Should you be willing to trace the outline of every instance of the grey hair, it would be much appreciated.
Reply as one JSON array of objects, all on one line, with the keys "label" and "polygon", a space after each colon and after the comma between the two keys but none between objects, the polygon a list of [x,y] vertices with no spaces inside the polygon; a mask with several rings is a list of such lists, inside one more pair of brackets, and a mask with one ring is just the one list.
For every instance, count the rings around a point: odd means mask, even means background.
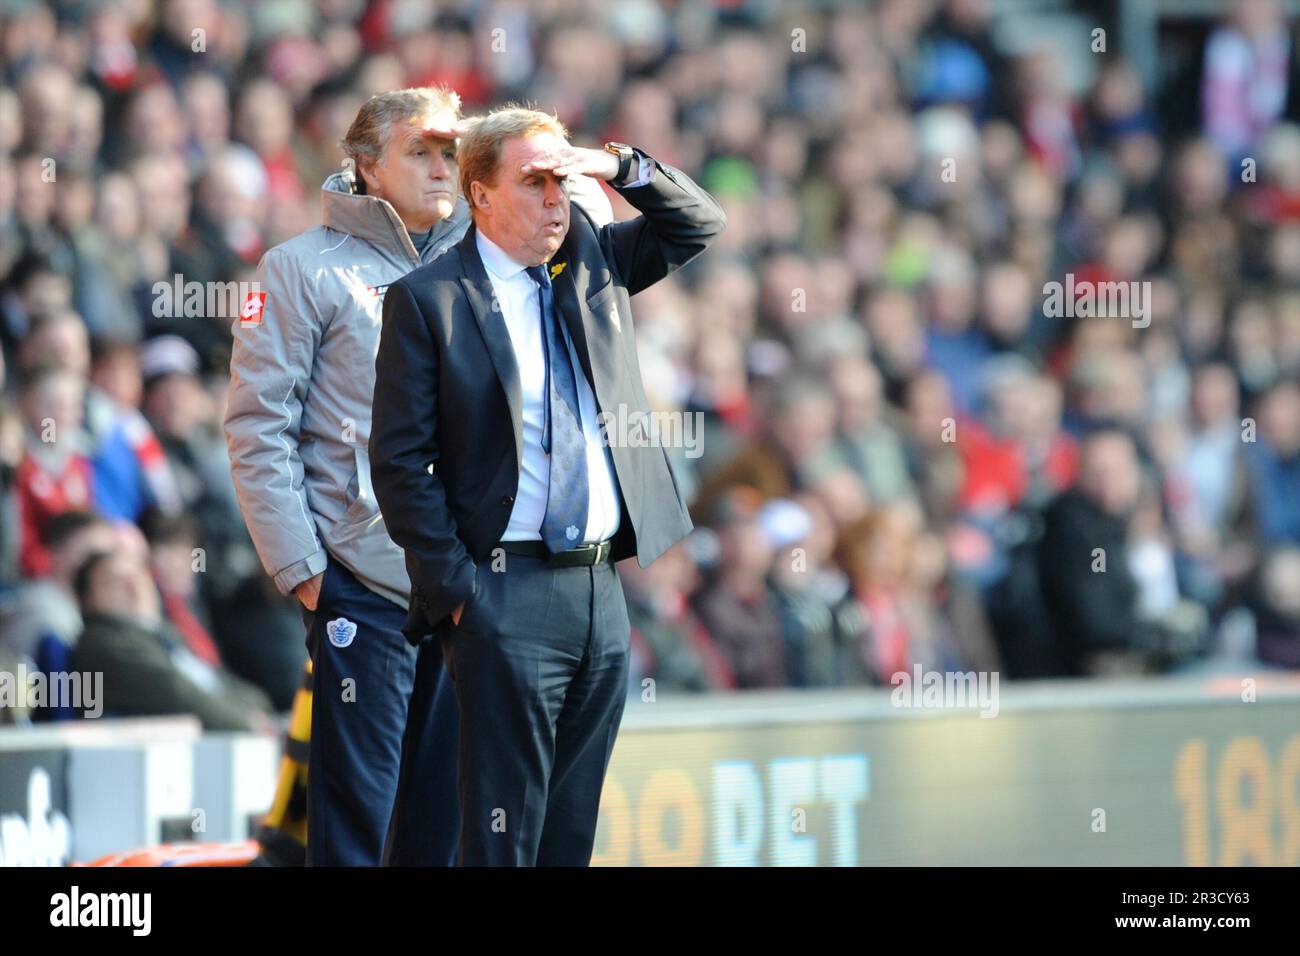
[{"label": "grey hair", "polygon": [[461,102],[458,93],[442,87],[417,87],[385,92],[371,97],[361,108],[340,144],[343,151],[358,167],[363,160],[377,160],[385,147],[394,124],[416,117],[422,117],[449,110],[459,119]]}]

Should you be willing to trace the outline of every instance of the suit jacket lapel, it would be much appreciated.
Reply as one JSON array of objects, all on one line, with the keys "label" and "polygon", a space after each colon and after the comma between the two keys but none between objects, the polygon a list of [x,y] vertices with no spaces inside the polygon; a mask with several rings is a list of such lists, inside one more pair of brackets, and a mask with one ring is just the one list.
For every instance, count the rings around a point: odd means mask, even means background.
[{"label": "suit jacket lapel", "polygon": [[558,256],[552,260],[552,265],[561,262],[566,262],[566,268],[553,282],[556,305],[571,337],[580,362],[589,382],[595,385],[589,347],[589,333],[588,312],[578,293],[574,277],[575,263],[569,260],[562,259]]},{"label": "suit jacket lapel", "polygon": [[518,466],[522,466],[522,392],[518,368],[504,318],[499,306],[495,307],[495,294],[477,249],[475,228],[472,222],[457,249],[463,264],[462,285],[501,386],[506,396],[512,421]]},{"label": "suit jacket lapel", "polygon": [[[576,212],[569,233],[550,263],[551,269],[563,262],[564,268],[553,280],[556,303],[572,338],[581,364],[601,408],[605,407],[601,389],[618,378],[608,363],[617,356],[617,343],[611,340],[605,317],[594,315],[587,303],[586,296],[591,284],[590,264],[582,258],[575,235],[580,227]],[[592,355],[597,359],[593,367]]]}]

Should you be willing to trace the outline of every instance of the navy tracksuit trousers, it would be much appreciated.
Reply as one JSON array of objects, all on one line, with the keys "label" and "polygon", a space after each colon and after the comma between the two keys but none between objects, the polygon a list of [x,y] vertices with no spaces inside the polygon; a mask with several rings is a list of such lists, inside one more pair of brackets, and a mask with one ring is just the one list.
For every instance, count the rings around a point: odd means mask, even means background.
[{"label": "navy tracksuit trousers", "polygon": [[315,612],[303,611],[314,674],[307,794],[308,818],[307,866],[423,865],[446,866],[455,864],[460,826],[457,793],[458,714],[454,688],[445,670],[439,641],[429,638],[416,648],[400,633],[407,614],[401,607],[367,588],[330,554]]}]

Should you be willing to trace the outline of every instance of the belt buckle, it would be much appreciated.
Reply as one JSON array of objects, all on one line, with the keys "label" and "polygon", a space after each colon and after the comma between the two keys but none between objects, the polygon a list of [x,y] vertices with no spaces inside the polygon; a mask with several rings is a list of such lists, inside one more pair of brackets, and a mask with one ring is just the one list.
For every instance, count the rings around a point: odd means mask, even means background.
[{"label": "belt buckle", "polygon": [[603,541],[601,542],[584,544],[560,553],[585,553],[590,552],[594,553],[594,557],[588,565],[593,566],[601,561],[612,545],[610,541]]}]

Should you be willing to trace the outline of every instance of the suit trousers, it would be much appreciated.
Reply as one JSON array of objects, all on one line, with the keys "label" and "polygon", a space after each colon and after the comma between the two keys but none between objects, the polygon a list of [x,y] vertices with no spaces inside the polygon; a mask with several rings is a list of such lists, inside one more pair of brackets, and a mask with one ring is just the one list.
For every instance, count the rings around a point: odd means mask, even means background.
[{"label": "suit trousers", "polygon": [[307,866],[454,865],[459,826],[456,790],[457,707],[438,642],[431,639],[416,648],[402,634],[406,611],[366,587],[330,554],[315,613],[304,611],[314,675],[307,791]]},{"label": "suit trousers", "polygon": [[479,562],[471,597],[457,625],[448,621],[440,633],[446,664],[453,680],[460,711],[459,789],[462,820],[459,863],[469,866],[588,865],[592,854],[601,790],[626,700],[631,630],[621,582],[611,561],[587,567],[551,568],[541,558],[505,553],[503,568],[493,571],[494,560]]}]

